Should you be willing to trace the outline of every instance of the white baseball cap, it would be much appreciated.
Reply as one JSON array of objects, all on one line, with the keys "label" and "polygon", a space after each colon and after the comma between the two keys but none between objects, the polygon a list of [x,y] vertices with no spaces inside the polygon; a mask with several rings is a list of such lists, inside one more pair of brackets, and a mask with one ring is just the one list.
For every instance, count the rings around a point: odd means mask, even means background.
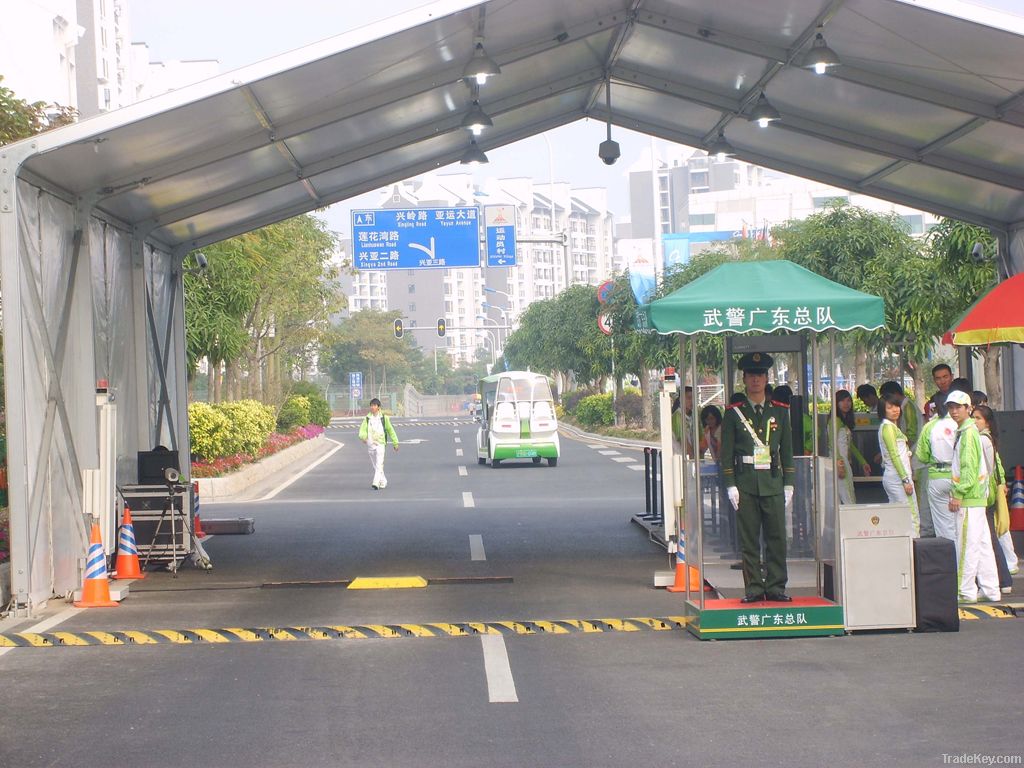
[{"label": "white baseball cap", "polygon": [[947,396],[945,402],[947,406],[950,404],[956,404],[964,406],[971,406],[971,398],[969,394],[958,390],[952,390]]}]

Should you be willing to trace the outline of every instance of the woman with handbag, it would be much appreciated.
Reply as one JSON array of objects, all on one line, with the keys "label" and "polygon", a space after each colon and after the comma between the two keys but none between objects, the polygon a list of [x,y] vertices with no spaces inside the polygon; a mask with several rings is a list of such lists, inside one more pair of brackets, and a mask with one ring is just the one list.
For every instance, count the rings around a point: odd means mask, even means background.
[{"label": "woman with handbag", "polygon": [[[990,478],[987,513],[1001,591],[1005,594],[1012,591],[1012,576],[1018,569],[1018,563],[1009,534],[1009,515],[1005,477],[1005,472],[998,454],[998,430],[994,413],[988,405],[979,405],[974,408],[973,416],[981,436],[983,455]],[[1008,540],[1009,554],[1002,540],[1003,536]]]}]

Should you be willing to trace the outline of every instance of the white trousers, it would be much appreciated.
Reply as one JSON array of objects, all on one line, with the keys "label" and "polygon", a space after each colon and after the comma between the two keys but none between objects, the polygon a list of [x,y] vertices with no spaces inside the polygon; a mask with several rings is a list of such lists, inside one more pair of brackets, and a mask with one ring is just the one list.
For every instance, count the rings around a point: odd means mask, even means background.
[{"label": "white trousers", "polygon": [[956,541],[954,530],[954,514],[949,509],[949,502],[951,494],[951,480],[947,478],[929,478],[927,488],[928,499],[935,536],[950,539]]},{"label": "white trousers", "polygon": [[980,594],[989,600],[995,602],[1001,599],[998,574],[987,521],[985,507],[962,507],[954,516],[957,534],[955,540],[958,568],[960,600],[976,601]]},{"label": "white trousers", "polygon": [[901,479],[897,473],[887,468],[883,474],[882,485],[887,495],[890,504],[908,504],[910,508],[913,533],[915,537],[920,537],[920,521],[916,498],[912,495],[908,496],[905,491]]},{"label": "white trousers", "polygon": [[1011,535],[1009,531],[998,537],[998,541],[1003,551],[1006,561],[1008,569],[1012,574],[1019,570],[1019,562],[1017,554],[1015,552]]},{"label": "white trousers", "polygon": [[368,443],[368,453],[370,462],[374,472],[372,485],[381,488],[386,487],[387,481],[384,471],[384,461],[387,445],[386,443],[378,443],[371,439]]}]

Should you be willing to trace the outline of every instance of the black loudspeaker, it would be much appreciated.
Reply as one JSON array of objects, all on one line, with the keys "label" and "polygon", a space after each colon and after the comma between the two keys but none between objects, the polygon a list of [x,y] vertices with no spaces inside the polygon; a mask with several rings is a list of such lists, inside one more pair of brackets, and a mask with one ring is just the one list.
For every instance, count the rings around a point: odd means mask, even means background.
[{"label": "black loudspeaker", "polygon": [[914,539],[914,560],[917,631],[959,632],[958,588],[957,569],[954,541],[940,537]]}]

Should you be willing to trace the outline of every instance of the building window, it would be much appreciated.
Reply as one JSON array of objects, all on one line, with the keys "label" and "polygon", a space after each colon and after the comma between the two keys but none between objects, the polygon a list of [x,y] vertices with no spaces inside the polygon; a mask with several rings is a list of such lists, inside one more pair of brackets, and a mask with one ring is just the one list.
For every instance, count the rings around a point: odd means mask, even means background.
[{"label": "building window", "polygon": [[691,214],[688,219],[690,227],[697,226],[715,226],[715,213],[708,213],[706,214]]},{"label": "building window", "polygon": [[910,234],[917,235],[924,233],[923,215],[919,214],[915,214],[913,215],[903,215],[902,218],[906,223],[908,225]]},{"label": "building window", "polygon": [[409,294],[415,293],[415,289],[416,287],[414,283],[410,283],[412,284],[408,284],[408,293],[411,293]]},{"label": "building window", "polygon": [[703,171],[699,172],[690,172],[690,183],[691,187],[705,187],[709,186],[709,175],[707,171]]},{"label": "building window", "polygon": [[416,312],[416,304],[414,303],[409,303],[408,306],[408,311],[411,312]]}]

